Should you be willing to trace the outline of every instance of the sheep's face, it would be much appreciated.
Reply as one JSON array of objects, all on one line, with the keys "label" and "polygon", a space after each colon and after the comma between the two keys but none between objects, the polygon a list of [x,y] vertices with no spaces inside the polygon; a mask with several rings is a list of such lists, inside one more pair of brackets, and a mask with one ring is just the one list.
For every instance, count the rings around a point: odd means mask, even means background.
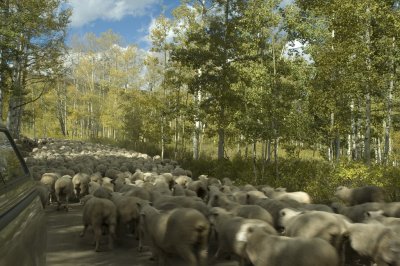
[{"label": "sheep's face", "polygon": [[346,187],[344,186],[341,186],[337,187],[337,188],[334,195],[337,196],[341,195],[346,189]]}]

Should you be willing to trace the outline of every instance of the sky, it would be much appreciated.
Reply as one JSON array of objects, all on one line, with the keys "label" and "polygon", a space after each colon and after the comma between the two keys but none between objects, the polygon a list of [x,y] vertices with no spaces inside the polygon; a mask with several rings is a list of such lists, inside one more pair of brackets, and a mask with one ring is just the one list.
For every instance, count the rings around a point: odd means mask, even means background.
[{"label": "sky", "polygon": [[[98,36],[103,32],[110,30],[122,36],[125,45],[131,44],[135,44],[144,50],[148,50],[151,45],[149,38],[150,29],[153,24],[155,19],[164,11],[167,17],[171,17],[171,12],[180,4],[180,0],[69,0],[69,4],[73,11],[68,31],[67,43],[73,35],[83,36],[86,33],[90,32],[94,33]],[[281,6],[284,6],[294,0],[282,0]]]},{"label": "sky", "polygon": [[69,0],[69,4],[72,8],[73,12],[68,31],[68,40],[74,35],[82,36],[86,33],[90,32],[94,33],[98,36],[103,32],[111,30],[121,36],[126,44],[136,44],[141,48],[147,50],[150,46],[150,42],[148,38],[150,28],[155,19],[164,11],[166,16],[171,17],[171,11],[180,4],[180,0]]}]

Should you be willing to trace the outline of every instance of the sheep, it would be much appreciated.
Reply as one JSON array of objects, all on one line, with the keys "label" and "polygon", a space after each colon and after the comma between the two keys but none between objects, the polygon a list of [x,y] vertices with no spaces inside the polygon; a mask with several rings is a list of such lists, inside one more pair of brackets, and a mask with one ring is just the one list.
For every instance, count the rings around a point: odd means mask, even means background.
[{"label": "sheep", "polygon": [[339,258],[334,248],[324,240],[316,238],[310,239],[297,237],[293,238],[272,235],[264,231],[263,228],[255,227],[250,226],[243,238],[246,244],[245,252],[253,265],[258,266],[303,266],[316,265],[335,266],[339,265]]},{"label": "sheep", "polygon": [[384,211],[382,210],[378,210],[380,211],[369,211],[365,213],[365,218],[364,223],[371,223],[378,222],[384,225],[393,229],[396,233],[400,233],[400,218],[394,217],[390,217],[384,216]]},{"label": "sheep", "polygon": [[259,200],[254,203],[259,206],[260,206],[266,210],[270,213],[273,219],[273,224],[276,229],[280,228],[279,227],[279,213],[281,209],[288,208],[296,208],[300,205],[299,204],[298,202],[290,202],[282,201],[274,199],[265,198]]},{"label": "sheep", "polygon": [[239,257],[241,266],[246,258],[245,249],[245,244],[242,239],[242,235],[249,226],[257,226],[263,228],[271,234],[277,234],[276,230],[269,224],[263,221],[256,219],[248,219],[241,217],[236,217],[231,213],[222,208],[218,207],[213,207],[210,211],[209,219],[212,226],[216,232],[218,241],[218,248],[214,256],[215,259],[225,253],[230,254],[234,254]]},{"label": "sheep", "polygon": [[384,202],[384,196],[383,192],[380,187],[372,186],[366,186],[355,188],[349,188],[345,186],[338,186],[334,195],[351,206],[360,204],[368,202]]},{"label": "sheep", "polygon": [[88,186],[90,179],[89,175],[85,173],[79,173],[75,175],[74,175],[72,179],[72,184],[73,182],[75,196],[79,199],[82,196],[84,196],[89,193],[89,189]]},{"label": "sheep", "polygon": [[232,186],[234,182],[229,178],[228,177],[224,177],[222,180],[222,183],[223,185]]},{"label": "sheep", "polygon": [[348,232],[351,246],[360,256],[367,256],[373,260],[378,266],[389,265],[397,265],[400,261],[400,240],[398,235],[391,229],[379,223],[370,223],[366,224],[358,223],[351,224],[348,224]]},{"label": "sheep", "polygon": [[92,195],[99,198],[111,199],[112,195],[113,192],[106,188],[101,186],[102,187],[99,187],[94,191]]},{"label": "sheep", "polygon": [[187,208],[192,208],[197,210],[201,212],[203,215],[207,216],[208,214],[208,210],[207,206],[201,199],[197,197],[175,196],[167,196],[163,195],[154,199],[153,203],[154,207],[160,210],[169,210],[180,207]]},{"label": "sheep", "polygon": [[50,192],[48,186],[47,186],[40,182],[39,181],[35,187],[35,188],[39,195],[42,205],[43,209],[44,209],[47,207],[45,206],[49,204],[49,200]]},{"label": "sheep", "polygon": [[73,197],[74,195],[74,187],[72,181],[72,177],[68,175],[65,175],[56,180],[55,185],[55,193],[58,205],[57,210],[59,210],[61,205],[61,198],[64,197],[65,199],[66,205],[64,206],[66,211],[68,211],[69,205],[68,207],[69,201],[69,199]]},{"label": "sheep", "polygon": [[335,202],[331,204],[331,206],[335,212],[343,215],[349,218],[352,222],[357,223],[359,223],[363,221],[365,217],[365,213],[368,211],[375,211],[379,210],[383,208],[383,203],[375,202],[369,202],[357,205],[351,206],[344,206],[339,203]]},{"label": "sheep", "polygon": [[341,256],[341,261],[344,262],[344,243],[347,231],[347,224],[351,222],[343,215],[321,211],[307,211],[303,212],[294,210],[289,208],[285,208],[280,211],[280,216],[279,225],[283,227],[286,236],[293,237],[316,238],[320,238],[332,244]]},{"label": "sheep", "polygon": [[79,237],[84,237],[88,226],[92,226],[94,232],[95,248],[96,252],[100,251],[99,247],[100,241],[101,236],[103,232],[103,227],[107,228],[106,232],[108,232],[109,237],[109,241],[108,243],[109,249],[113,249],[113,240],[115,237],[115,230],[117,222],[117,209],[115,205],[111,200],[102,198],[93,197],[88,200],[84,206],[83,211],[82,219],[84,228]]},{"label": "sheep", "polygon": [[186,184],[187,188],[190,190],[194,191],[198,197],[202,198],[202,199],[206,198],[208,192],[207,187],[202,181],[198,180],[197,181],[193,181]]},{"label": "sheep", "polygon": [[289,208],[285,208],[280,211],[280,226],[285,227],[285,235],[293,237],[298,236],[311,238],[314,237],[318,237],[324,239],[329,242],[332,242],[332,237],[337,236],[341,236],[345,234],[347,229],[347,225],[350,221],[344,216],[339,214],[331,213],[320,211],[309,211],[303,212],[294,210]]},{"label": "sheep", "polygon": [[88,184],[88,192],[89,194],[93,194],[95,190],[96,191],[100,186],[101,188],[101,184],[98,184],[100,183],[94,181],[90,181]]},{"label": "sheep", "polygon": [[286,188],[278,188],[274,189],[270,187],[264,187],[262,190],[265,194],[267,196],[270,198],[281,200],[293,200],[297,202],[302,203],[308,204],[311,203],[311,198],[306,192],[300,191],[292,192],[288,192],[287,193]]},{"label": "sheep", "polygon": [[165,265],[168,254],[173,254],[178,256],[185,261],[185,265],[193,266],[202,265],[206,265],[207,261],[208,234],[210,225],[205,216],[198,211],[190,208],[180,208],[165,212],[161,212],[149,205],[146,205],[141,208],[141,225],[144,229],[145,234],[149,237],[153,255],[157,257],[160,265]]},{"label": "sheep", "polygon": [[56,180],[61,176],[57,173],[44,173],[41,178],[40,181],[42,183],[46,186],[47,186],[50,193],[49,202],[51,203],[55,201],[56,201],[55,188],[55,184]]},{"label": "sheep", "polygon": [[181,175],[179,176],[174,179],[175,183],[181,185],[182,187],[186,187],[186,184],[190,182],[191,180],[191,178],[187,176],[183,175]]},{"label": "sheep", "polygon": [[182,196],[197,197],[197,195],[195,191],[187,189],[184,189],[181,185],[177,184],[175,184],[172,189],[172,195],[175,196]]},{"label": "sheep", "polygon": [[151,195],[149,191],[142,187],[132,186],[126,186],[120,190],[121,193],[126,196],[132,196],[140,198],[144,200],[146,200],[150,201],[151,197]]},{"label": "sheep", "polygon": [[136,232],[139,219],[140,215],[139,214],[140,211],[137,203],[139,203],[142,201],[139,198],[130,196],[124,196],[114,192],[112,195],[111,200],[115,205],[117,209],[117,225],[120,232],[123,228],[124,225],[130,232]]},{"label": "sheep", "polygon": [[90,176],[90,181],[95,182],[101,184],[102,182],[102,176],[101,172],[98,171],[94,173]]},{"label": "sheep", "polygon": [[400,218],[400,202],[391,202],[383,204],[382,209],[383,210],[385,215],[387,216]]},{"label": "sheep", "polygon": [[107,177],[103,177],[102,180],[102,187],[106,188],[110,190],[112,192],[114,191],[114,187],[113,180],[111,178]]},{"label": "sheep", "polygon": [[235,202],[231,201],[223,194],[219,192],[212,192],[208,204],[209,207],[221,207],[231,212],[235,215],[245,218],[258,219],[266,222],[273,225],[273,218],[269,212],[260,206],[256,205],[241,205]]}]

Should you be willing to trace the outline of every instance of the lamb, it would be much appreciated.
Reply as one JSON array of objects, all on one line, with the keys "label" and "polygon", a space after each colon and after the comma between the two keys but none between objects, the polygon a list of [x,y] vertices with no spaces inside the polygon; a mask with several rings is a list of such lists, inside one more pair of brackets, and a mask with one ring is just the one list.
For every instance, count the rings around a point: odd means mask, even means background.
[{"label": "lamb", "polygon": [[230,254],[234,254],[239,257],[241,265],[243,265],[244,261],[247,257],[245,253],[245,243],[242,238],[243,238],[243,234],[249,226],[254,226],[261,227],[268,232],[275,235],[277,234],[276,230],[269,224],[260,220],[254,219],[247,219],[240,217],[236,217],[231,213],[222,208],[218,207],[213,207],[210,211],[210,217],[209,215],[210,222],[216,232],[218,241],[218,249],[214,256],[217,259],[220,255],[225,253]]},{"label": "lamb", "polygon": [[261,228],[253,227],[249,227],[243,239],[245,241],[246,245],[245,251],[253,265],[258,266],[301,266],[318,265],[335,266],[339,265],[339,258],[334,248],[329,243],[324,240],[317,238],[310,239],[297,237],[295,238],[291,238],[273,235],[266,232]]},{"label": "lamb", "polygon": [[358,223],[348,224],[348,232],[351,246],[356,252],[362,256],[369,256],[378,266],[389,265],[397,265],[400,261],[400,240],[398,235],[391,229],[379,223],[370,223],[366,224]]},{"label": "lamb", "polygon": [[72,177],[68,175],[65,175],[56,180],[55,185],[55,193],[58,204],[57,210],[59,210],[61,205],[61,198],[65,198],[66,205],[64,206],[66,211],[68,211],[69,205],[68,207],[69,201],[69,199],[73,197],[74,195],[74,187],[72,181]]},{"label": "lamb", "polygon": [[90,176],[87,174],[83,173],[79,173],[75,175],[74,175],[72,179],[72,184],[73,182],[75,196],[79,199],[82,196],[88,195],[89,191],[88,185],[90,180]]},{"label": "lamb", "polygon": [[338,198],[342,200],[351,206],[360,204],[368,202],[384,202],[384,196],[383,192],[380,187],[372,186],[366,186],[355,188],[349,188],[345,186],[339,186],[336,190],[336,191],[334,195]]},{"label": "lamb", "polygon": [[141,210],[141,225],[144,229],[145,234],[149,237],[153,255],[157,257],[159,261],[159,265],[165,265],[168,254],[173,254],[178,256],[184,260],[186,265],[192,266],[203,265],[205,266],[207,262],[207,248],[209,229],[210,225],[205,216],[198,211],[190,208],[180,208],[165,212],[161,212],[149,205],[144,205]]},{"label": "lamb", "polygon": [[82,217],[84,228],[79,237],[83,237],[85,234],[88,226],[92,226],[94,232],[95,248],[96,252],[100,251],[99,247],[100,241],[101,236],[103,232],[103,228],[106,226],[109,237],[109,248],[112,249],[113,247],[113,240],[115,237],[115,230],[117,222],[117,208],[111,200],[102,198],[93,197],[86,202],[83,209],[83,215]]}]

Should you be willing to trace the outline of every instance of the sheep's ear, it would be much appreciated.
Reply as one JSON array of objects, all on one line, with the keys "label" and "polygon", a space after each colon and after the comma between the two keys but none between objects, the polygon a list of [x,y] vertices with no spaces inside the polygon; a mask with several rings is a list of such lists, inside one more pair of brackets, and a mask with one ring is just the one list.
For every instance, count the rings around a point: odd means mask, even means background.
[{"label": "sheep's ear", "polygon": [[142,206],[141,203],[138,202],[136,203],[139,208],[139,210]]}]

